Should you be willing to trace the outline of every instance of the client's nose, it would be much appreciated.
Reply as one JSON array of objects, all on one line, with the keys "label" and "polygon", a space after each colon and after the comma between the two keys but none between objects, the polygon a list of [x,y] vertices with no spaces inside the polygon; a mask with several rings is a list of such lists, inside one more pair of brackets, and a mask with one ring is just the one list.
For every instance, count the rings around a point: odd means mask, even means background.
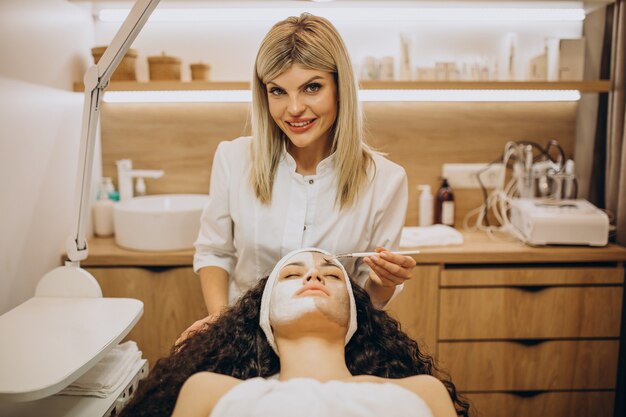
[{"label": "client's nose", "polygon": [[305,284],[312,281],[316,281],[324,285],[325,284],[324,279],[320,272],[317,268],[310,269],[304,278],[304,282]]}]

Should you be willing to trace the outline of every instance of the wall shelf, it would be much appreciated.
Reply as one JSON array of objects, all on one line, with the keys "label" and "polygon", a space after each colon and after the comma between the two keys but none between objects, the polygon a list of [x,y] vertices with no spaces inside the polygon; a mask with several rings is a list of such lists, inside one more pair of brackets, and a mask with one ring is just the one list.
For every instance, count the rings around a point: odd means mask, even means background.
[{"label": "wall shelf", "polygon": [[[609,92],[611,88],[611,82],[607,80],[592,80],[588,81],[364,81],[360,83],[361,89],[370,90],[575,90],[585,93],[596,93]],[[189,81],[156,81],[148,82],[126,81],[112,81],[106,91],[188,91],[211,90],[250,90],[250,83],[243,81],[239,82]],[[74,83],[74,91],[79,92],[84,91],[83,82]]]}]

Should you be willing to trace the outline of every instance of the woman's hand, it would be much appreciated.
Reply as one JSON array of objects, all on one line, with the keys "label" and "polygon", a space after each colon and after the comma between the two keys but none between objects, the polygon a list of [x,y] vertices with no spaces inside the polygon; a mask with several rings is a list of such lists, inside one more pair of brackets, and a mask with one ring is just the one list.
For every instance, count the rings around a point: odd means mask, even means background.
[{"label": "woman's hand", "polygon": [[407,280],[412,278],[412,269],[416,266],[416,262],[412,257],[408,256],[395,254],[382,247],[376,247],[375,251],[379,253],[378,255],[369,256],[364,258],[364,262],[370,267],[373,273],[370,273],[370,280],[382,287],[394,287],[403,283]]},{"label": "woman's hand", "polygon": [[216,321],[219,316],[219,312],[215,314],[210,314],[206,317],[195,322],[182,333],[175,343],[176,346],[183,342],[186,339],[193,333],[198,331],[202,329],[205,324],[210,324]]}]

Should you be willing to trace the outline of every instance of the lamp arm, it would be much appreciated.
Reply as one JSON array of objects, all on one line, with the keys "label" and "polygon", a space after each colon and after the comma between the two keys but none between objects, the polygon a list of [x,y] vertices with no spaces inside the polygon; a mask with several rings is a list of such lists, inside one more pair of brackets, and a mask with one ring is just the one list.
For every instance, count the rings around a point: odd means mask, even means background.
[{"label": "lamp arm", "polygon": [[76,221],[72,229],[72,233],[66,242],[66,250],[69,259],[74,262],[78,262],[87,258],[88,252],[85,231],[87,212],[90,206],[90,194],[96,131],[98,123],[100,106],[103,94],[113,73],[137,36],[158,4],[160,0],[137,0],[112,41],[97,64],[90,67],[84,77],[85,93],[81,133],[79,160],[75,193],[74,217]]}]

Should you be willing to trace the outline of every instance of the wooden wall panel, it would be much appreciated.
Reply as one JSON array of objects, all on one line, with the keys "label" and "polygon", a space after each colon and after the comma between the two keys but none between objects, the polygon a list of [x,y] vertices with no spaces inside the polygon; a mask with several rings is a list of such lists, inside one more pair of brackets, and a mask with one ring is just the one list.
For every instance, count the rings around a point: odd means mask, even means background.
[{"label": "wooden wall panel", "polygon": [[248,112],[248,103],[185,103],[131,104],[107,103],[103,106],[101,123],[102,145],[103,175],[112,177],[117,184],[117,172],[115,161],[126,158],[132,159],[134,169],[161,169],[165,171],[164,176],[158,179],[145,179],[148,194],[174,193],[208,193],[211,168],[214,154],[219,142],[250,134],[247,124]]},{"label": "wooden wall panel", "polygon": [[[499,157],[506,143],[512,140],[532,140],[544,144],[551,139],[557,139],[569,155],[573,153],[577,102],[497,103],[364,103],[368,142],[406,169],[409,179],[409,203],[406,225],[416,225],[418,218],[418,184],[430,184],[434,191],[438,187],[443,163],[476,163],[489,162]],[[165,176],[157,180],[146,180],[148,194],[185,192],[206,193],[208,189],[211,163],[218,142],[250,133],[247,121],[249,105],[245,103],[183,103],[135,104],[105,103],[102,113],[102,147],[104,175],[116,178],[115,159],[131,158],[136,168],[165,170]],[[482,196],[479,190],[455,190],[457,205],[456,223],[459,227],[466,212],[480,205]]]}]

